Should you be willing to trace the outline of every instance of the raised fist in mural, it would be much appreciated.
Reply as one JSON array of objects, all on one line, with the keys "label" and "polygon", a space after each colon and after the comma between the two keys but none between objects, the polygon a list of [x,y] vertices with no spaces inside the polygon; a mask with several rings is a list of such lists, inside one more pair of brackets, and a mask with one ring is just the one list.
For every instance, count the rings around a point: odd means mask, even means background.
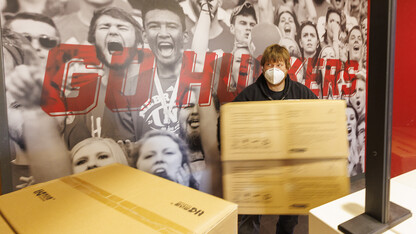
[{"label": "raised fist in mural", "polygon": [[43,79],[43,69],[37,66],[29,65],[20,65],[15,67],[15,68],[11,73],[7,74],[6,83],[6,88],[10,95],[14,98],[17,103],[26,108],[31,108],[40,107],[41,102],[41,98]]}]

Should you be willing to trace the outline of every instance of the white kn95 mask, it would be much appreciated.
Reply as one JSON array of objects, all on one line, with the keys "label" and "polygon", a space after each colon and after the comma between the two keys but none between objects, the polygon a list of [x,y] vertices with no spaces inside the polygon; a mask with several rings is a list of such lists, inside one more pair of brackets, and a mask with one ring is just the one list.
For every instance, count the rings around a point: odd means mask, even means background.
[{"label": "white kn95 mask", "polygon": [[267,70],[266,71],[264,75],[268,82],[274,85],[279,84],[285,77],[285,73],[281,70],[277,68],[271,68]]}]

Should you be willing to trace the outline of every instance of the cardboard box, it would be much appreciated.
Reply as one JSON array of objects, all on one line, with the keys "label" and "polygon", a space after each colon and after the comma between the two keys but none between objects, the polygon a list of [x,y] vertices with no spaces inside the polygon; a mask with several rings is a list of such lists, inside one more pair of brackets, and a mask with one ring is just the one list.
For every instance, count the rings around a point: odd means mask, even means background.
[{"label": "cardboard box", "polygon": [[221,158],[223,165],[223,184],[224,198],[238,204],[240,214],[307,214],[310,209],[343,196],[349,193],[349,181],[347,168],[348,148],[345,107],[345,101],[337,100],[287,100],[279,101],[238,102],[225,104],[221,108]]},{"label": "cardboard box", "polygon": [[26,188],[0,197],[0,213],[14,231],[18,233],[237,233],[237,205],[218,198],[135,169],[118,164],[114,164],[109,166],[103,167],[44,183],[34,185]]},{"label": "cardboard box", "polygon": [[0,216],[0,233],[5,234],[13,234],[15,233],[8,223]]}]

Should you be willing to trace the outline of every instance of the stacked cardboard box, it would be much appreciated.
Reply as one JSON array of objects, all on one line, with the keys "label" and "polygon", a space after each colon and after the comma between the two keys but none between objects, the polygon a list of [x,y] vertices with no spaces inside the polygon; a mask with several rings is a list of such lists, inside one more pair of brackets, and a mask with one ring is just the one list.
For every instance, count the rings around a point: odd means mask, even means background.
[{"label": "stacked cardboard box", "polygon": [[286,100],[284,101],[266,101],[227,103],[221,107],[221,155],[223,166],[223,184],[224,198],[238,204],[240,214],[307,214],[310,209],[343,196],[349,193],[349,181],[347,167],[348,149],[345,101],[335,100]]}]

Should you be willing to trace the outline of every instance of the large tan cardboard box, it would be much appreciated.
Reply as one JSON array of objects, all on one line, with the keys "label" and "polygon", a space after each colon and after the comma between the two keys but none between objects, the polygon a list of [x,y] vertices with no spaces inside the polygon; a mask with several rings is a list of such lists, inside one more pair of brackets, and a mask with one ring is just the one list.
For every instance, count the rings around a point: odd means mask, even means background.
[{"label": "large tan cardboard box", "polygon": [[3,218],[16,233],[237,233],[237,205],[218,198],[135,169],[118,164],[114,164],[82,173],[35,185],[26,188],[0,197],[0,211]]},{"label": "large tan cardboard box", "polygon": [[13,234],[15,233],[8,223],[1,217],[0,218],[0,233],[5,234]]},{"label": "large tan cardboard box", "polygon": [[343,196],[349,193],[349,181],[347,168],[348,148],[345,107],[345,101],[337,100],[287,100],[283,101],[266,101],[229,103],[221,106],[221,158],[223,166],[223,183],[224,199],[239,204],[239,214],[307,214],[310,209]]}]

